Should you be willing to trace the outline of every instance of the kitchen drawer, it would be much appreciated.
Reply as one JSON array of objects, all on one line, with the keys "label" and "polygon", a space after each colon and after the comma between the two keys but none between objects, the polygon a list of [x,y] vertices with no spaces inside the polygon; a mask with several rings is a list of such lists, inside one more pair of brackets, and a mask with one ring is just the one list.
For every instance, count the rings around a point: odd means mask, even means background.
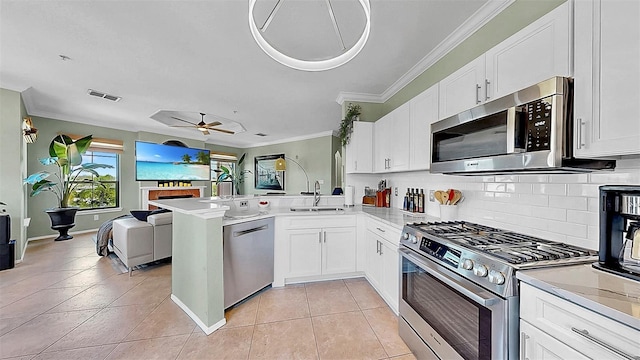
[{"label": "kitchen drawer", "polygon": [[356,215],[335,215],[331,216],[321,215],[310,215],[308,216],[298,216],[282,217],[282,223],[285,229],[299,229],[322,228],[351,227],[356,227]]},{"label": "kitchen drawer", "polygon": [[536,359],[545,360],[553,360],[570,359],[575,360],[590,359],[584,355],[540,330],[521,319],[520,324],[520,360],[532,360]]},{"label": "kitchen drawer", "polygon": [[382,238],[395,245],[398,246],[400,241],[400,238],[402,231],[394,227],[388,225],[376,220],[369,217],[367,219],[366,226],[367,230],[382,237]]},{"label": "kitchen drawer", "polygon": [[520,318],[526,321],[549,335],[566,344],[586,355],[595,359],[626,359],[619,352],[625,353],[629,356],[638,356],[640,352],[640,331],[634,329],[604,316],[522,282],[520,282]]}]

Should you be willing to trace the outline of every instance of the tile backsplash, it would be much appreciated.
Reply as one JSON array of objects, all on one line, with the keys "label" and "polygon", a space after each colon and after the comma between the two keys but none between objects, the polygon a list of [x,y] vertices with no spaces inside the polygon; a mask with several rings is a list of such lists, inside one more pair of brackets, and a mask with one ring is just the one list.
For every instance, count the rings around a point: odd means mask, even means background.
[{"label": "tile backsplash", "polygon": [[[459,205],[458,215],[460,219],[470,221],[597,250],[599,234],[598,189],[600,185],[640,185],[640,159],[618,160],[616,170],[612,172],[600,172],[584,174],[510,175],[482,176],[456,176],[433,174],[425,171],[384,174],[347,174],[346,181],[348,185],[352,185],[356,188],[355,201],[361,203],[365,185],[374,189],[379,180],[384,178],[392,189],[398,188],[397,196],[392,197],[392,207],[402,208],[403,198],[407,188],[423,188],[426,194],[431,190],[442,190],[455,187],[463,192],[464,200]],[[436,217],[440,216],[438,203],[427,201],[427,213]]]}]

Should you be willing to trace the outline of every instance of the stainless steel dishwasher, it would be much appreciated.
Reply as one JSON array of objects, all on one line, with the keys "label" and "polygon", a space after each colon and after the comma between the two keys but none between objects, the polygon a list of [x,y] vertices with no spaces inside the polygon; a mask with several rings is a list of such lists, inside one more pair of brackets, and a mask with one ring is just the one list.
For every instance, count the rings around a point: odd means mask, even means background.
[{"label": "stainless steel dishwasher", "polygon": [[265,287],[272,284],[274,279],[274,222],[273,218],[254,220],[232,225],[223,226],[223,267],[224,289],[224,308],[226,309]]}]

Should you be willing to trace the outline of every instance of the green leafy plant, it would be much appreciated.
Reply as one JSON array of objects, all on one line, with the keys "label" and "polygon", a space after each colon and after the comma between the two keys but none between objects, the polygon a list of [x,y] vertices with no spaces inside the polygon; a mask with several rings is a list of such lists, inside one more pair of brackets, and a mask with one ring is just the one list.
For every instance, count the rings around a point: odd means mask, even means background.
[{"label": "green leafy plant", "polygon": [[358,118],[361,113],[361,106],[357,104],[350,103],[347,108],[347,111],[344,118],[341,121],[339,131],[339,137],[343,146],[348,145],[350,138],[353,128],[353,122]]},{"label": "green leafy plant", "polygon": [[[49,153],[50,157],[39,159],[40,163],[47,166],[54,165],[58,166],[55,172],[42,171],[35,173],[23,180],[23,184],[27,184],[31,185],[31,189],[30,196],[32,197],[47,191],[55,194],[60,208],[68,208],[71,198],[79,182],[76,182],[82,174],[92,174],[91,180],[87,179],[83,179],[83,183],[93,183],[98,186],[104,187],[98,179],[100,175],[94,169],[107,168],[113,168],[113,166],[104,164],[90,163],[83,164],[82,155],[86,153],[92,141],[92,134],[74,141],[68,136],[63,134],[55,137],[51,142],[49,146]],[[50,180],[50,176],[54,178],[54,181]]]},{"label": "green leafy plant", "polygon": [[242,165],[245,159],[246,153],[240,157],[240,158],[233,170],[226,166],[222,165],[220,167],[219,173],[216,179],[216,184],[220,184],[219,183],[229,179],[233,182],[233,186],[237,194],[239,194],[240,186],[244,181],[244,175],[252,172],[249,170],[243,170]]}]

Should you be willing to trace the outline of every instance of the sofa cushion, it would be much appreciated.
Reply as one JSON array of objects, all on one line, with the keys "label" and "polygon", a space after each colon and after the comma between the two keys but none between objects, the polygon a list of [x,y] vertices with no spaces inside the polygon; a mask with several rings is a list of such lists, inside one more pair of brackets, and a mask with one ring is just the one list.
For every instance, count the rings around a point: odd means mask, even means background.
[{"label": "sofa cushion", "polygon": [[152,211],[150,210],[131,210],[130,212],[132,216],[133,216],[140,221],[147,221],[147,218]]},{"label": "sofa cushion", "polygon": [[147,216],[147,222],[155,226],[163,225],[172,224],[172,219],[173,215],[172,212],[167,212],[163,213],[155,214]]}]

